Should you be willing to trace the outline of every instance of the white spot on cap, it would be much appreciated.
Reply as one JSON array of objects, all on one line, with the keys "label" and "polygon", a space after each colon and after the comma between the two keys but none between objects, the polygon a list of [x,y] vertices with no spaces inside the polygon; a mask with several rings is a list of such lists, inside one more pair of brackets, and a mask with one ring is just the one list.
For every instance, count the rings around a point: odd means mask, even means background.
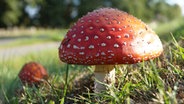
[{"label": "white spot on cap", "polygon": [[79,39],[77,39],[78,42],[82,42],[81,41],[80,37]]},{"label": "white spot on cap", "polygon": [[75,45],[73,45],[74,50],[75,49],[79,49],[79,47]]},{"label": "white spot on cap", "polygon": [[98,53],[94,56],[98,57],[100,54]]},{"label": "white spot on cap", "polygon": [[111,28],[112,31],[115,31],[115,28]]},{"label": "white spot on cap", "polygon": [[88,20],[88,22],[92,22],[92,20]]},{"label": "white spot on cap", "polygon": [[63,45],[60,45],[60,49],[64,48],[63,47]]},{"label": "white spot on cap", "polygon": [[85,38],[85,41],[88,41],[89,39],[89,37],[87,35]]},{"label": "white spot on cap", "polygon": [[123,29],[119,28],[117,29],[120,31]]},{"label": "white spot on cap", "polygon": [[110,39],[111,39],[111,36],[108,36],[105,38]]},{"label": "white spot on cap", "polygon": [[72,56],[68,56],[68,60],[70,58],[72,58]]},{"label": "white spot on cap", "polygon": [[86,59],[89,59],[89,56],[86,56]]},{"label": "white spot on cap", "polygon": [[75,38],[76,36],[76,34],[72,34],[74,35],[71,37]]},{"label": "white spot on cap", "polygon": [[105,31],[104,28],[100,28],[100,32],[104,32]]},{"label": "white spot on cap", "polygon": [[104,46],[102,47],[106,46],[106,43],[101,43],[101,46]]},{"label": "white spot on cap", "polygon": [[89,48],[90,49],[94,49],[94,45],[90,45]]},{"label": "white spot on cap", "polygon": [[124,34],[125,39],[126,38],[129,38],[129,34]]},{"label": "white spot on cap", "polygon": [[130,46],[134,46],[134,44],[132,43],[130,43]]},{"label": "white spot on cap", "polygon": [[81,47],[80,49],[85,49],[85,47]]},{"label": "white spot on cap", "polygon": [[121,58],[124,60],[127,58],[125,57]]},{"label": "white spot on cap", "polygon": [[112,24],[110,21],[108,23],[109,25]]},{"label": "white spot on cap", "polygon": [[112,58],[112,56],[108,56],[108,58]]},{"label": "white spot on cap", "polygon": [[80,55],[84,55],[86,53],[83,52],[79,52]]},{"label": "white spot on cap", "polygon": [[106,51],[109,53],[114,52],[111,50]]},{"label": "white spot on cap", "polygon": [[128,57],[132,58],[133,56],[130,54],[128,54]]},{"label": "white spot on cap", "polygon": [[84,34],[84,31],[81,31],[81,34]]},{"label": "white spot on cap", "polygon": [[118,35],[117,38],[121,38],[121,35]]},{"label": "white spot on cap", "polygon": [[120,46],[118,44],[114,44],[114,47],[117,48]]},{"label": "white spot on cap", "polygon": [[88,28],[91,30],[94,28],[91,26]]},{"label": "white spot on cap", "polygon": [[67,48],[70,48],[71,45],[69,44],[68,43]]},{"label": "white spot on cap", "polygon": [[83,24],[81,27],[82,28],[84,28]]},{"label": "white spot on cap", "polygon": [[126,45],[126,42],[121,43],[124,45]]},{"label": "white spot on cap", "polygon": [[99,20],[96,20],[96,23],[99,23]]},{"label": "white spot on cap", "polygon": [[94,37],[94,39],[98,39],[99,38],[96,34]]}]

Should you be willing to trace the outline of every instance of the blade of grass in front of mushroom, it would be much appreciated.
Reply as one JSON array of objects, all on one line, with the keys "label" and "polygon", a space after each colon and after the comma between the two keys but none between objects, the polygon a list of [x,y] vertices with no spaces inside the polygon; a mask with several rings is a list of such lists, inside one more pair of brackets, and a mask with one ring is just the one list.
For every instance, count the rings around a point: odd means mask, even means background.
[{"label": "blade of grass in front of mushroom", "polygon": [[67,90],[68,86],[68,80],[69,68],[69,64],[66,64],[66,74],[65,83],[64,87],[63,96],[60,100],[60,104],[64,104],[66,97]]},{"label": "blade of grass in front of mushroom", "polygon": [[[7,94],[14,92],[14,90],[17,86],[19,79],[18,81],[18,77],[17,77],[13,79],[12,80],[9,85],[10,86],[4,86],[2,83],[1,88],[3,92],[3,95],[6,101],[9,103],[11,102],[11,97]],[[12,96],[14,95],[13,93]]]},{"label": "blade of grass in front of mushroom", "polygon": [[174,45],[178,48],[179,45],[176,40],[172,33],[170,33],[171,36],[173,40]]},{"label": "blade of grass in front of mushroom", "polygon": [[4,88],[2,86],[2,89],[1,89],[3,93],[4,97],[8,104],[9,103],[11,102],[9,100],[7,94]]},{"label": "blade of grass in front of mushroom", "polygon": [[[119,76],[117,77],[118,85],[117,85],[117,89],[120,89],[121,85],[125,83],[125,80],[127,78],[128,74],[129,73],[128,70],[125,68],[125,70],[122,69],[120,66],[117,65],[115,65],[115,70],[116,70],[116,73],[119,73]],[[119,77],[119,78],[118,78]]]},{"label": "blade of grass in front of mushroom", "polygon": [[184,48],[179,45],[172,33],[171,34],[173,41],[173,43],[177,49],[178,50],[174,50],[174,53],[179,54],[177,55],[181,55],[181,56],[184,61]]},{"label": "blade of grass in front of mushroom", "polygon": [[35,93],[37,96],[41,104],[44,104],[43,97],[38,88],[34,85],[33,84],[33,89],[35,92]]},{"label": "blade of grass in front of mushroom", "polygon": [[152,61],[154,60],[150,60],[152,68],[151,69],[153,72],[154,73],[153,76],[155,79],[154,79],[157,83],[156,87],[157,87],[159,93],[163,98],[164,103],[169,104],[170,101],[169,100],[168,101],[169,97],[166,90],[165,89],[164,82],[159,75],[158,70],[157,71],[156,66],[154,62]]},{"label": "blade of grass in front of mushroom", "polygon": [[[54,95],[55,94],[59,99],[59,95],[56,88],[53,86],[54,84],[49,82],[47,79],[46,83],[51,89]],[[53,79],[54,79],[54,78],[53,77]]]}]

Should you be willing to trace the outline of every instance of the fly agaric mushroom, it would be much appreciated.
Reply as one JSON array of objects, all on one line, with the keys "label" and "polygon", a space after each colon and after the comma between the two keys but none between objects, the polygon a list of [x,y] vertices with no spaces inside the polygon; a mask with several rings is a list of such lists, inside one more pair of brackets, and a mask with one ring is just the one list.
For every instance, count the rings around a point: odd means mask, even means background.
[{"label": "fly agaric mushroom", "polygon": [[[70,29],[67,33],[61,44],[59,48],[59,56],[61,61],[71,64],[92,65],[96,65],[94,72],[96,79],[102,82],[108,81],[109,82],[115,82],[115,72],[114,65],[119,64],[132,64],[148,60],[157,57],[162,53],[163,49],[162,44],[159,38],[154,31],[153,31],[144,23],[140,20],[133,16],[125,12],[121,11],[117,9],[109,8],[102,8],[89,13],[78,20]],[[105,86],[102,85],[95,81],[95,91],[97,92],[103,90],[105,90]]]},{"label": "fly agaric mushroom", "polygon": [[44,67],[40,64],[35,62],[31,62],[27,63],[24,65],[19,73],[19,77],[22,82],[22,83],[26,84],[24,83],[28,83],[28,85],[37,84],[41,82],[41,80],[48,78],[48,76],[47,72]]}]

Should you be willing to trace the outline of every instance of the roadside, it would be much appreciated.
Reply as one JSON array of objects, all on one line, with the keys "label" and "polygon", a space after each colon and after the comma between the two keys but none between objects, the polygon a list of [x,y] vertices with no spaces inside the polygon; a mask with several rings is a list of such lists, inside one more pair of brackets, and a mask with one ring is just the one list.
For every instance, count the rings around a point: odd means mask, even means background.
[{"label": "roadside", "polygon": [[0,49],[0,57],[1,61],[6,61],[4,60],[10,59],[16,57],[22,56],[32,52],[38,52],[42,50],[46,49],[50,50],[48,49],[58,48],[59,46],[59,42],[48,42],[46,43],[42,43],[31,45],[18,46],[16,47],[10,48]]}]

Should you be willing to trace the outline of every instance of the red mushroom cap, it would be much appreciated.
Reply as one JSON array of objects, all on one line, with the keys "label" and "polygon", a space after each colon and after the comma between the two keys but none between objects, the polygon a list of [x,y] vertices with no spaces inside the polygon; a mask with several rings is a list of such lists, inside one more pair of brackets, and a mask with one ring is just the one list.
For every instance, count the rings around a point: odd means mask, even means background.
[{"label": "red mushroom cap", "polygon": [[89,13],[78,20],[70,29],[66,35],[59,48],[59,56],[61,61],[72,64],[94,65],[109,64],[131,64],[139,62],[146,60],[152,59],[159,56],[163,50],[162,44],[158,36],[144,23],[140,20],[133,16],[125,12],[116,9],[108,8],[102,8]]},{"label": "red mushroom cap", "polygon": [[40,82],[42,78],[43,79],[44,79],[48,77],[47,71],[45,69],[41,64],[34,62],[30,62],[28,63],[27,63],[24,65],[19,73],[19,77],[22,82],[24,83],[33,84],[33,83],[36,84]]}]

